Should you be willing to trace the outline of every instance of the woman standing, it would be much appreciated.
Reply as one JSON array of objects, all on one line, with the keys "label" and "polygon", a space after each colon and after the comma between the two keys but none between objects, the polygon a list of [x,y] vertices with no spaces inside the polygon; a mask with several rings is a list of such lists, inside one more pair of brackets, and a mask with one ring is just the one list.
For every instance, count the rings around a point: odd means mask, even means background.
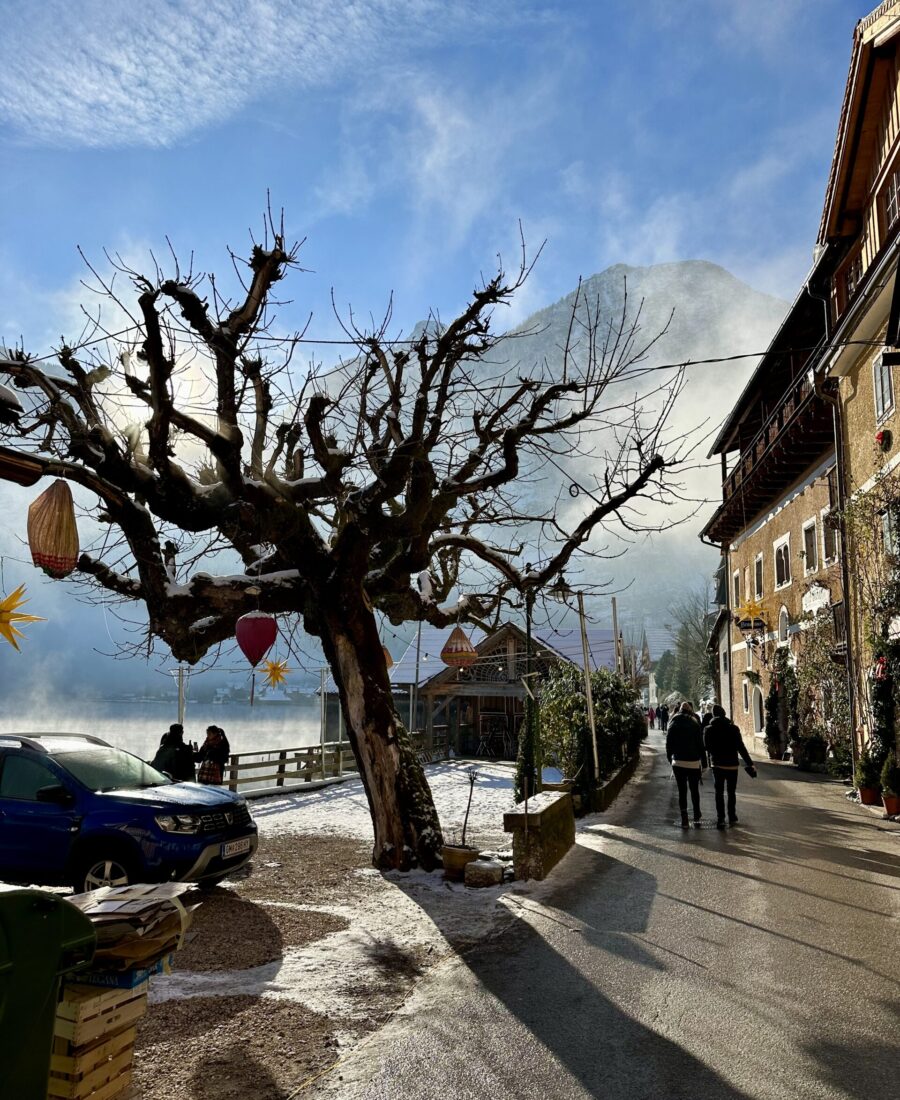
[{"label": "woman standing", "polygon": [[215,725],[210,725],[206,731],[206,739],[194,756],[200,766],[197,777],[199,783],[212,784],[221,784],[224,780],[224,771],[230,756],[230,746],[223,730]]},{"label": "woman standing", "polygon": [[707,767],[707,758],[700,724],[690,703],[686,701],[681,704],[679,712],[673,717],[669,726],[666,743],[666,754],[672,768],[678,789],[682,828],[689,828],[687,805],[687,791],[690,787],[694,821],[697,825],[702,819],[699,788],[702,771]]}]

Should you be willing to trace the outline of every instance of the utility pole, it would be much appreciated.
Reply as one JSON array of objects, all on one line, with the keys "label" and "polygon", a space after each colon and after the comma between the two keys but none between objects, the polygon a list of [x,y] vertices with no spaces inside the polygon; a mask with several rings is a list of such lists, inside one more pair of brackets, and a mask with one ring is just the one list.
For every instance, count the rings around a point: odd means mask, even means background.
[{"label": "utility pole", "polygon": [[327,719],[327,702],[326,689],[328,668],[323,667],[320,671],[320,758],[322,775],[323,781],[325,778],[326,727]]},{"label": "utility pole", "polygon": [[409,729],[411,735],[414,731],[417,722],[417,704],[418,702],[417,693],[420,671],[421,636],[422,624],[420,619],[418,624],[417,633],[415,675],[415,679],[410,691],[410,706]]},{"label": "utility pole", "polygon": [[615,651],[615,670],[617,674],[622,675],[624,671],[620,644],[620,640],[617,611],[617,602],[616,597],[611,597],[612,611],[612,623],[614,635]]},{"label": "utility pole", "polygon": [[599,782],[599,759],[591,681],[591,668],[585,620],[583,592],[578,592],[577,596],[583,654],[584,674],[588,716],[592,740],[595,783]]}]

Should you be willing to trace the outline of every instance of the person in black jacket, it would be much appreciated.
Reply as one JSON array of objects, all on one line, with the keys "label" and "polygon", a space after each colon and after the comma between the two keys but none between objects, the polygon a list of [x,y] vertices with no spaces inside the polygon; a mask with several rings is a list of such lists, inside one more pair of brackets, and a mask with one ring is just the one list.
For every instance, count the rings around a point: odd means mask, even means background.
[{"label": "person in black jacket", "polygon": [[169,731],[163,735],[159,748],[152,762],[151,766],[168,775],[176,782],[193,781],[195,777],[193,750],[183,742],[183,725],[176,723],[171,725]]},{"label": "person in black jacket", "polygon": [[702,771],[707,765],[701,728],[689,702],[683,702],[678,713],[673,716],[669,725],[666,742],[666,755],[672,767],[678,789],[682,828],[689,828],[686,791],[690,790],[695,825],[701,821],[699,788]]},{"label": "person in black jacket", "polygon": [[198,773],[198,781],[207,784],[221,784],[224,780],[224,772],[230,756],[230,746],[223,729],[212,724],[207,729],[205,742],[194,755],[196,760],[200,765]]},{"label": "person in black jacket", "polygon": [[734,825],[738,823],[736,812],[736,790],[739,768],[739,756],[744,760],[748,774],[755,779],[757,774],[751,757],[743,742],[739,728],[727,718],[723,707],[717,703],[713,708],[713,719],[705,730],[704,744],[711,760],[713,770],[718,829],[725,828],[725,792],[727,788],[727,808],[729,824]]}]

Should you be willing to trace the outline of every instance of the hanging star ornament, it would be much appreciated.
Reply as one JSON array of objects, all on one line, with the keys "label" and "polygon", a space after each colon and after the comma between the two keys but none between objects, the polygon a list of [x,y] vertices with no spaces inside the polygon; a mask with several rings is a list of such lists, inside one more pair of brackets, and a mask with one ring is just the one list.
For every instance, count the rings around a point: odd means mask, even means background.
[{"label": "hanging star ornament", "polygon": [[264,663],[265,675],[265,683],[270,687],[274,687],[285,682],[286,676],[289,671],[286,660],[278,661],[271,660]]},{"label": "hanging star ornament", "polygon": [[17,629],[17,624],[30,622],[47,621],[41,617],[20,612],[18,608],[28,601],[24,599],[25,585],[23,584],[9,595],[0,601],[0,635],[19,652],[20,648],[16,640],[17,637],[24,637],[21,631]]},{"label": "hanging star ornament", "polygon": [[766,610],[764,604],[754,598],[748,600],[736,609],[734,618],[738,626],[743,630],[748,629],[757,630],[766,628]]}]

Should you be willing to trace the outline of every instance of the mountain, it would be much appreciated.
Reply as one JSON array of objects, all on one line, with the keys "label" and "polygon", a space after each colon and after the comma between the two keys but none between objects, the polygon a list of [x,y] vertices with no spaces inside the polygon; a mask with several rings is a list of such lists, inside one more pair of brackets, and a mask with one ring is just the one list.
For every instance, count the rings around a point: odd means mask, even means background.
[{"label": "mountain", "polygon": [[[583,281],[581,296],[591,309],[597,307],[604,324],[618,321],[624,308],[629,319],[640,313],[640,327],[635,346],[642,347],[665,329],[643,364],[650,367],[694,361],[686,370],[686,383],[672,422],[676,432],[697,429],[697,447],[690,463],[703,466],[684,475],[685,495],[698,503],[668,510],[648,509],[648,517],[662,522],[697,509],[695,517],[658,534],[630,536],[628,541],[611,540],[611,553],[625,552],[615,560],[588,563],[582,577],[593,582],[610,581],[610,591],[625,589],[619,600],[625,622],[660,621],[679,589],[694,585],[717,568],[718,554],[698,541],[699,531],[721,497],[720,460],[706,460],[711,441],[758,361],[755,356],[730,362],[704,363],[696,361],[764,351],[786,312],[788,303],[752,289],[720,266],[706,261],[687,261],[643,267],[616,265]],[[545,360],[554,374],[559,372],[575,296],[575,291],[529,317],[515,331],[517,338],[509,344],[523,369]],[[566,470],[584,484],[603,472],[602,460],[568,461]],[[657,385],[658,374],[632,386],[631,393]],[[584,507],[584,497],[570,506],[570,514]],[[647,408],[652,411],[654,398],[647,396]],[[554,480],[549,478],[543,484],[545,493]]]}]

